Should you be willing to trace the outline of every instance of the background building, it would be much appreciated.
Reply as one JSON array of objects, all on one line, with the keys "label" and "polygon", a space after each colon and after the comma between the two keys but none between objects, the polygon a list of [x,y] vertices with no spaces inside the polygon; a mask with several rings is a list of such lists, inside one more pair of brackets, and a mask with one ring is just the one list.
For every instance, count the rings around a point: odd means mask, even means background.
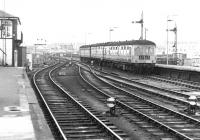
[{"label": "background building", "polygon": [[19,17],[16,17],[5,12],[0,10],[0,65],[17,66],[21,65],[23,64],[18,62],[23,59],[19,59],[19,55],[20,55],[24,52],[19,53],[19,52],[23,50],[24,51],[24,49],[20,49],[20,45],[23,41],[23,35],[20,28],[21,24]]}]

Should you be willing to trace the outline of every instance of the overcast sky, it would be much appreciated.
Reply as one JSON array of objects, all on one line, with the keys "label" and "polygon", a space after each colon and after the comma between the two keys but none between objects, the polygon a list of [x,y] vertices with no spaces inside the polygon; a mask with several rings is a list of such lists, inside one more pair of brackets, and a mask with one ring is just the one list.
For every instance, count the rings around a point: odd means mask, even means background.
[{"label": "overcast sky", "polygon": [[[38,38],[46,39],[48,43],[59,42],[69,43],[80,42],[92,43],[109,41],[109,27],[118,27],[111,33],[111,41],[139,39],[140,35],[140,25],[130,23],[133,21],[140,20],[142,10],[144,14],[144,27],[148,29],[147,34],[147,38],[162,46],[166,46],[166,38],[167,16],[168,16],[175,21],[169,23],[169,28],[173,28],[176,22],[178,31],[178,36],[179,46],[191,44],[198,46],[200,41],[200,21],[199,17],[200,9],[200,1],[198,0],[1,0],[0,9],[4,11],[3,2],[5,1],[5,11],[20,18],[24,35],[24,43],[27,44],[35,43]],[[169,33],[169,41],[173,41],[174,37],[174,33]]]}]

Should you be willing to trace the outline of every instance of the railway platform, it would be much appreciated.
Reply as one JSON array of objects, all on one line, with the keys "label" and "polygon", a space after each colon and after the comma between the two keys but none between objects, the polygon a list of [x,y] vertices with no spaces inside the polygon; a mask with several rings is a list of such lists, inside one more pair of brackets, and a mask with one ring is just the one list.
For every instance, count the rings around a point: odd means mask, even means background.
[{"label": "railway platform", "polygon": [[48,126],[38,102],[29,80],[26,74],[25,69],[18,67],[0,67],[0,139],[3,140],[48,140],[54,140],[49,127]]},{"label": "railway platform", "polygon": [[200,67],[185,66],[169,65],[160,64],[156,64],[155,70],[154,72],[155,74],[167,77],[178,79],[189,81],[196,82],[200,83],[200,74],[199,76],[200,71]]}]

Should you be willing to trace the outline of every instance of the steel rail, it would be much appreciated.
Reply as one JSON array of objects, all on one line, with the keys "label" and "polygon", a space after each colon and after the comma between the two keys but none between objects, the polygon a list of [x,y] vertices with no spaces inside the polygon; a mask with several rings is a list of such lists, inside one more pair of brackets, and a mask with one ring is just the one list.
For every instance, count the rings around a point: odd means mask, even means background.
[{"label": "steel rail", "polygon": [[[55,81],[53,79],[51,75],[52,74],[54,70],[58,69],[60,67],[56,67],[49,71],[48,75],[52,83],[57,87],[64,93],[68,95],[72,101],[79,105],[79,107],[83,109],[93,120],[94,121],[101,127],[103,127],[104,131],[105,129],[107,133],[109,133],[110,136],[115,140],[124,140],[119,136],[112,130],[107,126],[100,120],[95,116],[88,110],[82,105],[73,97],[66,91]],[[34,75],[34,84],[37,90],[38,91],[41,98],[45,105],[45,106],[47,109],[51,117],[56,125],[56,126],[59,131],[59,132],[64,140],[68,140],[67,139],[62,129],[58,123],[51,110],[43,96],[38,86],[37,85],[36,80],[36,76],[38,73],[43,71],[44,70],[50,68],[48,67],[47,67],[39,71],[37,71]]]},{"label": "steel rail", "polygon": [[[116,100],[117,102],[117,104],[124,106],[130,110],[136,112],[141,115],[155,123],[159,125],[163,128],[177,135],[177,136],[186,140],[193,140],[193,139],[189,137],[184,134],[183,134],[172,128],[171,128],[168,126],[152,118],[137,110],[136,110],[129,106],[118,100]],[[159,105],[147,100],[147,102],[154,105],[155,106],[159,106],[159,107],[172,112],[180,116],[182,116],[188,119],[190,119],[197,123],[200,123],[199,120],[197,120],[188,116],[185,115],[178,112],[176,112],[174,111]],[[124,92],[126,92],[131,95],[137,97],[138,99],[145,100],[141,98],[141,97],[133,95],[130,93],[124,90],[119,88],[112,84],[107,82],[104,80],[100,78],[101,81],[105,82],[110,85]],[[98,91],[106,96],[110,97],[110,96],[96,87],[89,82],[86,82],[90,85],[95,89],[98,90]],[[98,77],[90,67],[89,68],[94,75],[95,76],[98,78]],[[87,81],[86,79],[85,81]]]},{"label": "steel rail", "polygon": [[97,71],[101,73],[107,74],[108,75],[112,75],[113,77],[117,77],[122,79],[127,80],[139,85],[145,86],[151,88],[153,88],[167,92],[168,92],[178,95],[182,96],[186,98],[189,98],[189,95],[181,93],[182,92],[173,91],[168,89],[164,89],[159,87],[154,86],[145,84],[145,83],[138,82],[133,80],[131,80],[125,77],[117,76],[119,75],[110,74],[104,71],[100,71],[96,69],[94,70]]},{"label": "steel rail", "polygon": [[96,123],[97,122],[101,127],[102,125],[104,129],[108,132],[109,132],[110,135],[116,140],[124,140],[119,136],[112,130],[99,119],[94,115],[86,108],[80,103],[72,96],[62,87],[54,80],[53,79],[51,75],[57,68],[52,69],[49,73],[49,76],[51,80],[63,93],[67,94],[67,96],[69,96],[78,106],[79,104],[79,107],[83,109],[89,116],[93,118],[93,121],[94,119]]},{"label": "steel rail", "polygon": [[158,81],[163,81],[168,83],[172,83],[172,84],[184,86],[189,88],[196,89],[200,90],[200,83],[189,81],[183,80],[172,78],[166,78],[168,77],[165,78],[161,76],[155,75],[153,76],[144,76],[144,78],[147,78],[152,79]]},{"label": "steel rail", "polygon": [[54,66],[56,66],[54,65],[52,66],[50,66],[40,70],[35,73],[33,77],[34,86],[36,87],[37,91],[39,94],[42,100],[45,105],[45,106],[47,109],[51,117],[56,125],[56,126],[59,131],[59,132],[64,140],[68,140],[67,139],[63,131],[57,121],[48,105],[41,92],[37,84],[36,83],[36,76],[39,72],[43,72],[42,71]]},{"label": "steel rail", "polygon": [[[131,82],[133,82],[132,80],[126,79],[119,77],[120,79],[125,80],[129,82],[131,83],[129,83],[122,82],[117,79],[114,79],[110,77],[105,76],[98,74],[97,75],[99,76],[109,80],[115,82],[122,84],[128,87],[137,89],[142,91],[145,92],[155,95],[159,96],[163,98],[167,98],[171,101],[175,101],[180,103],[181,104],[188,106],[189,104],[190,103],[186,100],[180,99],[177,97],[178,98],[172,97],[169,95],[165,95],[163,92],[162,94],[158,92],[150,90],[155,87],[151,87],[149,86],[150,89],[141,88],[142,85],[132,85]],[[171,91],[170,93],[172,94]],[[135,84],[134,82],[133,84]]]}]

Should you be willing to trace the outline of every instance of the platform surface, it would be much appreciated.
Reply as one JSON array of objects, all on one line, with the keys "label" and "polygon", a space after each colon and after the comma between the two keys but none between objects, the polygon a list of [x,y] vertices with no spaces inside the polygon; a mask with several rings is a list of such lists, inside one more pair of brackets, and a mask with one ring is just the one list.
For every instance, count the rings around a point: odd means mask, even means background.
[{"label": "platform surface", "polygon": [[27,77],[25,70],[23,68],[9,67],[0,67],[0,140],[54,140],[54,139],[49,128],[42,112],[40,108],[34,92]]},{"label": "platform surface", "polygon": [[166,68],[173,69],[181,70],[190,71],[200,72],[200,67],[188,66],[186,66],[172,65],[160,64],[156,64],[156,67]]}]

